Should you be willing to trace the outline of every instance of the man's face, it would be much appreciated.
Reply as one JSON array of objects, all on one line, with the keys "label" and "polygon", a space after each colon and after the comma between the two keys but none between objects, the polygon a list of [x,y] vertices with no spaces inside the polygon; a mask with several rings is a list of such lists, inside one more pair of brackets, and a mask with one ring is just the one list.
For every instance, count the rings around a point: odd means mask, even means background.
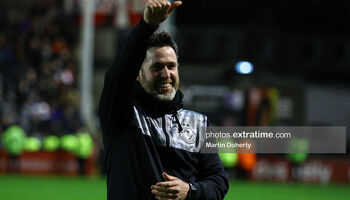
[{"label": "man's face", "polygon": [[171,101],[174,97],[179,86],[178,66],[177,57],[175,51],[169,46],[165,46],[161,47],[153,47],[148,50],[144,61],[141,68],[139,75],[137,79],[141,84],[145,91],[158,99],[162,101]]}]

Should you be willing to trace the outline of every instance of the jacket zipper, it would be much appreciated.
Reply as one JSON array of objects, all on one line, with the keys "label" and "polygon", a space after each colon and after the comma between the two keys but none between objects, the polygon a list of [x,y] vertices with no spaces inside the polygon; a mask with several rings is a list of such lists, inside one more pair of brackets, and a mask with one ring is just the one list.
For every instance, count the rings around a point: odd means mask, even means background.
[{"label": "jacket zipper", "polygon": [[164,133],[166,137],[166,147],[169,147],[170,145],[170,139],[168,134],[166,130],[166,121],[165,116],[162,116],[162,128]]}]

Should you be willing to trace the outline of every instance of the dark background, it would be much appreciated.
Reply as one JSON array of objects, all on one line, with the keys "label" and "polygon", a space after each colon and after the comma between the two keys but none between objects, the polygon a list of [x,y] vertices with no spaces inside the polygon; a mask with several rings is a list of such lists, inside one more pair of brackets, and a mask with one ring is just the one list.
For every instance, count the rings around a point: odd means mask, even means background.
[{"label": "dark background", "polygon": [[176,24],[178,28],[178,37],[185,41],[180,46],[182,61],[212,63],[246,59],[257,65],[257,71],[267,71],[284,75],[294,75],[305,78],[309,81],[323,83],[327,82],[345,84],[349,83],[348,75],[350,71],[350,42],[349,38],[350,2],[345,0],[309,0],[299,1],[285,0],[275,1],[237,0],[233,1],[219,0],[215,1],[205,0],[183,0],[184,4],[177,9]]}]

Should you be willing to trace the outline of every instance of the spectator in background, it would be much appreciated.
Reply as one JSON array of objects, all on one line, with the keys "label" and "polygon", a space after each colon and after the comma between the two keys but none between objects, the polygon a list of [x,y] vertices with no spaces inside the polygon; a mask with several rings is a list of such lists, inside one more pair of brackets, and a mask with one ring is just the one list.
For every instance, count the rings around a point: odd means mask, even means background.
[{"label": "spectator in background", "polygon": [[74,133],[81,127],[81,121],[79,115],[79,92],[76,87],[76,76],[77,66],[75,61],[72,57],[72,49],[76,43],[76,26],[72,16],[64,15],[60,7],[56,3],[48,2],[43,2],[34,7],[30,13],[19,23],[11,24],[0,31],[0,52],[1,88],[2,99],[0,99],[1,107],[6,109],[2,109],[1,116],[0,127],[6,127],[12,124],[19,123],[28,135],[38,135]]}]

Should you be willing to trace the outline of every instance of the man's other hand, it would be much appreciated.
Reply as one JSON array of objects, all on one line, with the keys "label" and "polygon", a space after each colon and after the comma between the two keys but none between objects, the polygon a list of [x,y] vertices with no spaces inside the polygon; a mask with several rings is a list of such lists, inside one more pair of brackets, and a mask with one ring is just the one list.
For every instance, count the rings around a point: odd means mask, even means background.
[{"label": "man's other hand", "polygon": [[154,194],[156,199],[161,200],[175,199],[176,200],[182,200],[186,199],[188,193],[190,188],[188,183],[187,183],[176,177],[172,176],[169,175],[164,172],[162,175],[166,181],[164,182],[159,182],[155,185],[151,185],[151,193]]},{"label": "man's other hand", "polygon": [[144,12],[144,18],[145,22],[153,26],[155,26],[159,24],[165,20],[170,15],[173,10],[182,4],[182,2],[180,1],[176,1],[172,3],[171,3],[167,0],[147,0],[146,5]]}]

